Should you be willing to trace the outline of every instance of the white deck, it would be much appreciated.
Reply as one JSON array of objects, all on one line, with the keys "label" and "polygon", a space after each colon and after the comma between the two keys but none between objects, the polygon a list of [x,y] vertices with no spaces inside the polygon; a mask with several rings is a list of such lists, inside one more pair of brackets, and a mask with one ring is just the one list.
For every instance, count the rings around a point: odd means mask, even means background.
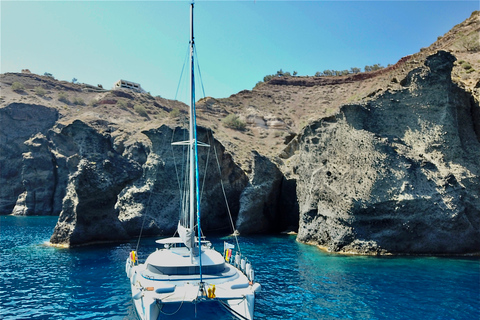
[{"label": "white deck", "polygon": [[[145,263],[150,264],[156,266],[174,266],[179,267],[194,266],[198,266],[200,258],[199,256],[193,258],[193,262],[190,256],[190,252],[188,248],[184,247],[173,247],[173,248],[158,250],[152,253],[148,258]],[[212,249],[206,249],[202,248],[201,260],[203,266],[210,266],[214,265],[223,264],[224,260],[221,254],[216,251]]]},{"label": "white deck", "polygon": [[[205,292],[200,291],[200,277],[199,273],[172,275],[154,272],[147,268],[148,264],[163,267],[182,267],[193,268],[198,267],[198,256],[191,259],[189,249],[185,247],[173,247],[155,251],[148,257],[144,264],[133,265],[127,260],[126,270],[131,282],[132,295],[138,312],[141,319],[157,319],[158,315],[163,316],[162,308],[170,310],[186,310],[188,304],[195,304],[211,302],[215,302],[222,305],[239,319],[253,319],[254,297],[257,289],[241,271],[223,260],[222,255],[213,249],[207,248],[202,248],[202,265],[222,268],[220,272],[209,274],[204,274],[202,278]],[[206,292],[215,286],[215,298],[207,297]]]}]

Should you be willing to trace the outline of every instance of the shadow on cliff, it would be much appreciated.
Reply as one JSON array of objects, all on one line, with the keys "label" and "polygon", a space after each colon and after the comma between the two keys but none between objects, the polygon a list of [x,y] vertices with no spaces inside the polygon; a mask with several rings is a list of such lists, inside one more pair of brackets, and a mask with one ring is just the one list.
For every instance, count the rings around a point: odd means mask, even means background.
[{"label": "shadow on cliff", "polygon": [[[9,214],[13,212],[20,215],[55,215],[59,213],[52,202],[54,196],[48,193],[50,189],[44,184],[49,184],[53,179],[53,166],[51,156],[47,146],[40,142],[57,120],[59,115],[57,110],[38,105],[19,103],[12,103],[4,108],[0,108],[0,180],[6,182],[0,185],[0,194],[2,198],[0,202],[0,214]],[[44,175],[40,172],[29,170],[37,167],[50,167],[49,174]],[[32,141],[28,139],[36,136]],[[28,140],[31,142],[23,143]]]}]

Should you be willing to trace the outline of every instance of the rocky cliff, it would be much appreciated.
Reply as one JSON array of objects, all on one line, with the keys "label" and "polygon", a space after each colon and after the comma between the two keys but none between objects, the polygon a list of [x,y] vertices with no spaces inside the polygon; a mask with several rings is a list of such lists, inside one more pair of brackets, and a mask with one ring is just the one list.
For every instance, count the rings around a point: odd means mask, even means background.
[{"label": "rocky cliff", "polygon": [[[162,126],[145,132],[151,142],[151,148],[143,168],[143,175],[131,185],[124,189],[118,198],[117,207],[119,211],[119,218],[132,237],[139,234],[140,229],[144,226],[144,234],[159,234],[170,235],[176,232],[182,200],[182,192],[188,170],[182,162],[187,151],[185,146],[171,146],[172,141],[185,141],[189,133],[184,129]],[[209,144],[209,147],[199,147],[199,166],[202,188],[201,198],[202,218],[202,228],[208,232],[215,232],[232,233],[232,228],[228,213],[229,208],[235,220],[239,210],[240,195],[249,180],[244,172],[236,165],[231,156],[219,142],[214,139],[211,131],[200,127],[197,134],[199,141]],[[222,183],[224,187],[225,194],[222,189]],[[225,196],[229,206],[226,205]]]},{"label": "rocky cliff", "polygon": [[71,124],[62,129],[57,135],[52,135],[51,140],[55,142],[53,146],[57,149],[56,158],[66,158],[64,162],[69,173],[60,216],[50,241],[55,244],[71,246],[100,241],[128,239],[129,235],[125,231],[118,218],[118,213],[115,207],[118,194],[130,183],[139,177],[141,173],[141,168],[137,162],[123,157],[114,150],[111,140],[77,119]]},{"label": "rocky cliff", "polygon": [[58,120],[59,115],[57,110],[40,105],[17,103],[12,103],[0,109],[0,190],[0,211],[2,215],[12,213],[19,214],[42,215],[59,215],[62,194],[57,194],[54,186],[56,178],[53,173],[55,164],[43,141],[48,131]]},{"label": "rocky cliff", "polygon": [[424,66],[411,71],[402,82],[403,89],[385,91],[375,99],[365,103],[344,105],[336,115],[315,121],[306,126],[295,140],[297,153],[292,159],[297,177],[297,192],[300,210],[300,224],[298,240],[319,245],[336,252],[376,254],[381,253],[454,253],[477,252],[480,246],[480,137],[477,133],[479,124],[475,122],[480,112],[478,104],[471,95],[453,83],[450,76],[455,58],[449,53],[442,51],[426,59]]},{"label": "rocky cliff", "polygon": [[[371,254],[394,253],[468,253],[479,251],[480,209],[479,201],[480,69],[478,38],[480,12],[475,12],[469,19],[455,27],[431,46],[378,72],[332,77],[280,77],[224,99],[204,98],[197,105],[200,140],[211,146],[200,148],[200,171],[208,176],[202,183],[203,232],[231,233],[230,211],[235,229],[245,234],[298,230],[298,240],[322,246],[331,251]],[[51,240],[55,244],[73,246],[103,241],[122,241],[137,237],[141,229],[148,235],[172,235],[178,219],[184,168],[179,164],[184,148],[171,146],[171,142],[185,140],[184,117],[187,107],[180,102],[128,91],[105,90],[82,84],[74,84],[44,76],[11,73],[0,75],[0,214],[33,215],[60,215]],[[243,131],[225,126],[222,119],[233,113],[247,125]],[[13,91],[13,82],[23,83],[23,89]]]},{"label": "rocky cliff", "polygon": [[[176,229],[181,201],[181,186],[185,180],[185,169],[183,161],[186,152],[185,147],[171,145],[172,141],[183,141],[189,136],[184,128],[165,125],[142,132],[149,140],[131,143],[121,134],[112,133],[111,123],[87,122],[77,120],[60,124],[58,110],[38,105],[13,103],[0,110],[2,163],[2,181],[9,181],[1,184],[2,204],[2,213],[18,215],[60,215],[50,243],[63,246],[75,246],[104,241],[118,241],[137,237],[142,229],[144,235],[172,235]],[[250,181],[245,172],[238,166],[222,144],[214,138],[211,130],[199,127],[198,138],[210,146],[200,148],[199,159],[200,175],[202,179],[202,225],[205,232],[231,233],[233,228],[239,228],[245,233],[252,233],[278,231],[293,220],[283,214],[282,219],[277,219],[279,193],[270,184],[272,170],[276,172],[275,188],[281,185],[282,175],[275,165],[263,157],[260,164],[253,171],[254,181]],[[253,207],[243,194],[247,190],[263,189],[264,198]],[[250,224],[257,208],[267,208],[268,214],[260,224]],[[229,211],[235,224],[232,228]]]}]

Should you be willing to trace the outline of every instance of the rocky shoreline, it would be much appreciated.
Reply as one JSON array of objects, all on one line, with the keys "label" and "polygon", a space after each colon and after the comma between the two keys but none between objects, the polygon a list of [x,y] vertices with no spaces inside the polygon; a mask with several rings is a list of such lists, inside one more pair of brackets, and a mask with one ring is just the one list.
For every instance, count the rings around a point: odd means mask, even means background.
[{"label": "rocky shoreline", "polygon": [[[228,216],[231,211],[235,231],[245,234],[279,233],[285,231],[298,232],[297,241],[318,246],[322,250],[343,254],[386,255],[479,255],[480,244],[480,79],[474,80],[461,69],[454,53],[436,49],[442,42],[454,43],[450,32],[430,48],[433,54],[408,56],[382,72],[341,79],[275,79],[250,91],[243,91],[226,99],[207,98],[199,102],[199,140],[211,146],[200,150],[200,175],[207,174],[202,201],[202,226],[205,233],[229,234],[233,232]],[[172,235],[177,225],[182,147],[172,148],[171,142],[185,140],[186,131],[181,124],[183,104],[142,94],[111,91],[88,93],[80,86],[40,76],[7,74],[1,77],[2,91],[7,92],[15,80],[24,81],[28,92],[40,84],[49,90],[50,94],[42,98],[23,92],[2,98],[0,109],[0,214],[29,215],[59,215],[58,221],[50,241],[51,245],[65,247],[134,239],[142,231],[145,236]],[[247,124],[247,130],[239,131],[220,126],[221,117],[236,111]],[[89,105],[65,104],[52,98],[60,90],[90,99]],[[147,107],[147,118],[134,113],[133,106],[138,101]],[[457,28],[472,27],[478,12]],[[466,79],[467,87],[458,81],[459,74]],[[354,90],[348,100],[343,90]],[[305,123],[307,107],[313,112]],[[375,81],[383,81],[384,86],[375,88]],[[278,114],[268,113],[278,108]],[[177,118],[170,116],[175,109]]]}]

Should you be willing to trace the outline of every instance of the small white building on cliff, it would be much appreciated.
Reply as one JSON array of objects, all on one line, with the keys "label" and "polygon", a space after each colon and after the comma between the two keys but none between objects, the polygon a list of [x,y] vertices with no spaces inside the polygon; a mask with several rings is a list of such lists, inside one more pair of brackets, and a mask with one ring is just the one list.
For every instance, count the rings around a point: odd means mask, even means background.
[{"label": "small white building on cliff", "polygon": [[141,85],[138,83],[121,79],[114,84],[113,90],[127,89],[142,93],[145,93],[146,91],[142,89]]}]

